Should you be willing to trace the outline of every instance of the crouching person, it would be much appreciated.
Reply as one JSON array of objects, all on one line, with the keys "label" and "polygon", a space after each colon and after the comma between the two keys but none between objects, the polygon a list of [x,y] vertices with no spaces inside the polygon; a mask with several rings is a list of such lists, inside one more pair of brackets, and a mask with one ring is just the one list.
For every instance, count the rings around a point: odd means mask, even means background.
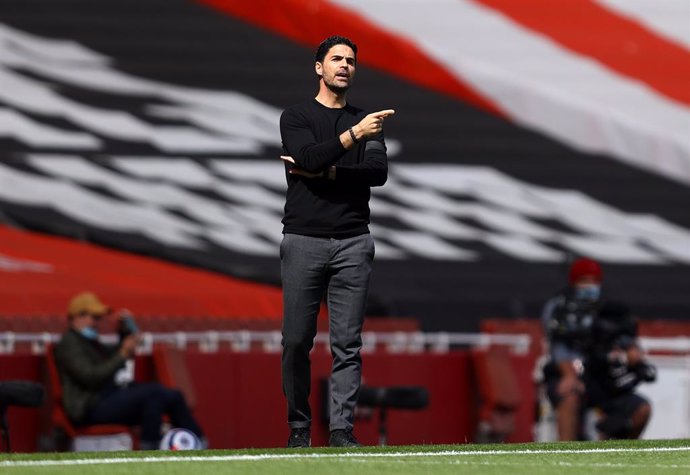
[{"label": "crouching person", "polygon": [[626,306],[618,303],[608,303],[601,308],[599,316],[593,327],[593,342],[585,366],[588,405],[602,412],[596,427],[602,439],[633,439],[638,438],[647,425],[650,418],[652,409],[650,403],[634,391],[640,382],[653,382],[656,378],[656,368],[646,360],[637,338],[637,325]]}]

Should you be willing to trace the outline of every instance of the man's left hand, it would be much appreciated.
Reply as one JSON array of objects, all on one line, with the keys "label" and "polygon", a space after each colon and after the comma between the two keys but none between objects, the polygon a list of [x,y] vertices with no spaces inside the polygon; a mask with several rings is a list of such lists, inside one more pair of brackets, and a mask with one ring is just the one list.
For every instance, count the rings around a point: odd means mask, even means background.
[{"label": "man's left hand", "polygon": [[[315,173],[309,172],[300,168],[294,166],[289,169],[288,173],[295,175],[303,176],[307,178],[316,178],[324,176],[323,172]],[[294,165],[295,163],[294,159],[290,156],[281,156],[280,158],[284,161],[290,163]]]}]

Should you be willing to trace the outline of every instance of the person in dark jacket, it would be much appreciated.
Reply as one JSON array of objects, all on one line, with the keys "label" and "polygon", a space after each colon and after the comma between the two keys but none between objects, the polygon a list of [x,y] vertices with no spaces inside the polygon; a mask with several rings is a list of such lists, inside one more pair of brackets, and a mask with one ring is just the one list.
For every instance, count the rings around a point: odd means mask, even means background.
[{"label": "person in dark jacket", "polygon": [[283,234],[280,250],[284,303],[282,371],[284,393],[288,402],[289,447],[309,447],[311,442],[310,375],[310,353],[316,333],[316,320],[322,298],[326,296],[329,313],[329,330],[333,361],[330,385],[329,446],[355,447],[360,445],[353,433],[354,411],[361,382],[361,334],[375,249],[369,229],[371,187],[382,186],[387,180],[388,164],[383,128],[384,120],[395,113],[391,109],[368,113],[347,102],[347,93],[355,78],[357,47],[348,37],[332,36],[320,43],[315,56],[315,71],[320,83],[316,97],[287,108],[281,116],[280,127],[288,187],[286,197]]},{"label": "person in dark jacket", "polygon": [[108,345],[99,341],[99,322],[112,311],[94,293],[84,292],[77,295],[70,301],[67,314],[69,326],[54,350],[63,391],[63,406],[68,416],[75,425],[114,424],[141,425],[140,449],[145,450],[159,449],[162,419],[167,414],[173,426],[188,429],[204,441],[204,433],[193,417],[181,392],[175,389],[167,388],[156,382],[138,383],[116,381],[116,377],[134,355],[138,339],[136,326],[131,319],[125,318],[120,321],[120,342],[116,345]]}]

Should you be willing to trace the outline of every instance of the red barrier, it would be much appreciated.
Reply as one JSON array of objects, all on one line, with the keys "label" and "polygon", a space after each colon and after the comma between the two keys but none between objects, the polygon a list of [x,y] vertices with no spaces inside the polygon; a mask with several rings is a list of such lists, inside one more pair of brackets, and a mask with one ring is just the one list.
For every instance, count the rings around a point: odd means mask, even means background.
[{"label": "red barrier", "polygon": [[[221,353],[212,355],[197,353],[187,353],[189,372],[193,375],[198,400],[196,414],[207,433],[212,447],[282,447],[287,441],[286,407],[280,384],[280,355],[261,353]],[[410,355],[372,354],[365,356],[363,371],[365,383],[376,386],[397,385],[421,385],[429,389],[430,405],[422,411],[389,411],[389,444],[460,443],[471,440],[473,429],[473,408],[471,400],[469,362],[466,352],[458,352],[444,355]],[[330,373],[331,356],[323,351],[315,351],[312,357],[312,391],[311,402],[313,413],[312,439],[315,446],[327,443],[328,429],[322,418],[323,400],[321,381],[327,379]],[[358,419],[355,432],[364,444],[376,444],[378,439],[376,413],[368,419]]]},{"label": "red barrier", "polygon": [[[280,354],[258,352],[240,353],[231,352],[203,353],[189,349],[184,355],[196,394],[195,414],[205,430],[212,448],[283,447],[287,441],[286,407],[280,384]],[[476,384],[473,379],[468,352],[457,351],[444,354],[395,354],[380,352],[363,355],[364,382],[373,386],[400,385],[424,385],[429,391],[429,407],[419,411],[389,410],[388,418],[389,440],[390,445],[464,443],[473,441],[477,418]],[[31,452],[39,449],[39,438],[49,434],[47,410],[11,408],[9,412],[13,449],[18,452]],[[534,395],[530,377],[533,361],[532,357],[512,355],[511,359],[521,388],[522,404],[516,414],[516,430],[508,440],[512,442],[524,442],[532,439],[532,422]],[[313,444],[324,445],[327,441],[327,427],[322,418],[322,395],[320,383],[330,374],[330,354],[318,347],[312,354],[312,374]],[[43,381],[44,357],[39,355],[18,355],[0,355],[0,374],[3,379],[23,379]],[[364,444],[373,445],[378,441],[377,412],[369,415],[359,413],[356,425],[356,434]],[[148,380],[154,377],[153,357],[137,357],[136,366],[136,380]]]}]

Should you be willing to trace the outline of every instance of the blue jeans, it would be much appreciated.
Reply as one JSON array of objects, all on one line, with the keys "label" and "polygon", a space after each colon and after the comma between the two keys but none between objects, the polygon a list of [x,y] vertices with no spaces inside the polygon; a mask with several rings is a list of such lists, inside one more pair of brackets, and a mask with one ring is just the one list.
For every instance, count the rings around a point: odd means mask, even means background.
[{"label": "blue jeans", "polygon": [[285,233],[280,247],[284,310],[282,337],[282,369],[283,389],[288,405],[288,423],[291,428],[303,428],[311,426],[311,411],[308,400],[311,388],[311,367],[309,354],[313,346],[317,328],[317,317],[322,297],[326,295],[329,314],[329,327],[331,351],[333,360],[330,384],[330,430],[351,429],[353,425],[355,407],[361,382],[361,332],[363,323],[374,251],[374,243],[370,233],[344,239],[320,238]]},{"label": "blue jeans", "polygon": [[202,440],[203,432],[193,417],[182,394],[179,390],[167,388],[156,382],[135,384],[125,388],[120,388],[106,392],[97,404],[89,410],[83,423],[87,425],[100,424],[122,424],[132,426],[141,424],[141,436],[142,448],[157,448],[161,435],[161,427],[163,415],[168,414],[172,426],[187,429],[193,432]]}]

